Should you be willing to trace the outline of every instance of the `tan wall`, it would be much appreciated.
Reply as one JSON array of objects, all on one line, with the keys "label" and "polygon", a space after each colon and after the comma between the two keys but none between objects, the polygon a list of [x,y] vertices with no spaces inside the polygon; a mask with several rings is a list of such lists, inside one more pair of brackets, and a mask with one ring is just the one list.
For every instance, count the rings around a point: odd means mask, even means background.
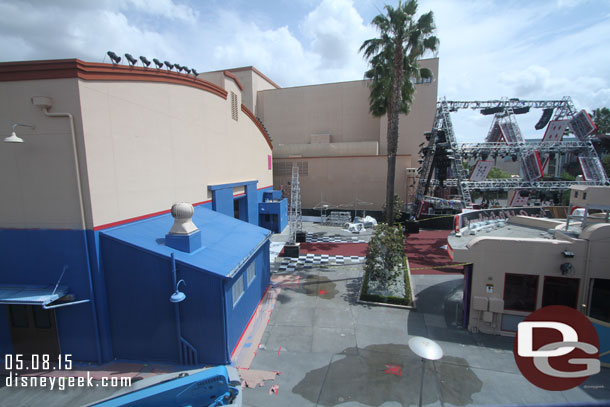
[{"label": "tan wall", "polygon": [[[0,227],[15,228],[82,228],[71,135],[69,121],[64,118],[49,118],[44,115],[40,108],[33,105],[30,100],[32,96],[53,95],[55,106],[51,111],[67,111],[74,114],[78,133],[82,134],[78,93],[78,83],[76,79],[59,79],[30,81],[0,82],[0,186],[2,198],[0,200]],[[11,126],[17,122],[36,126],[36,130],[20,127],[15,130],[25,142],[20,144],[11,144],[1,142],[11,131]]]},{"label": "tan wall", "polygon": [[243,95],[243,103],[256,115],[260,117],[257,108],[257,95],[259,91],[271,89],[276,89],[276,87],[251,69],[240,69],[231,71],[239,80],[244,88]]},{"label": "tan wall", "polygon": [[[206,185],[255,180],[259,181],[258,188],[272,185],[272,172],[267,167],[267,157],[271,150],[257,127],[240,109],[237,123],[231,117],[230,97],[226,100],[207,92],[185,86],[142,82],[102,82],[83,81],[79,82],[89,165],[89,178],[93,207],[93,218],[96,226],[168,209],[176,201],[201,202],[211,198]],[[226,80],[226,90],[241,94],[232,80]]]},{"label": "tan wall", "polygon": [[318,157],[343,156],[378,155],[378,143],[373,141],[367,142],[324,143],[300,144],[276,144],[272,155],[276,158],[301,157]]},{"label": "tan wall", "polygon": [[69,121],[65,118],[48,118],[30,100],[32,96],[48,96],[55,101],[50,112],[66,112],[74,114],[86,216],[86,223],[89,228],[169,209],[174,202],[183,201],[196,203],[211,199],[207,185],[259,180],[258,188],[272,185],[272,171],[267,168],[267,161],[272,149],[251,119],[242,112],[240,91],[232,80],[227,80],[224,86],[238,95],[238,121],[231,119],[230,96],[227,100],[208,92],[186,86],[162,83],[89,81],[73,79],[0,82],[0,128],[5,129],[1,138],[9,136],[12,123],[35,124],[36,130],[20,127],[16,132],[26,141],[21,144],[0,143],[0,183],[3,198],[0,202],[0,227],[81,229],[79,200]]},{"label": "tan wall", "polygon": [[[302,207],[310,209],[319,204],[321,197],[326,203],[334,205],[342,205],[346,209],[352,209],[355,197],[362,201],[373,203],[373,205],[360,206],[358,210],[381,210],[385,201],[387,162],[386,156],[369,156],[365,157],[336,157],[285,159],[274,160],[275,167],[280,162],[307,162],[308,174],[300,176],[302,200]],[[400,197],[405,201],[407,178],[405,168],[411,167],[411,156],[397,156],[395,188]],[[284,185],[284,191],[290,191],[286,187],[291,179],[291,175],[281,175],[276,168],[274,179],[274,189],[280,189]]]},{"label": "tan wall", "polygon": [[[492,323],[484,322],[481,311],[477,311],[473,304],[475,297],[493,298],[503,301],[505,273],[539,275],[536,308],[541,308],[544,276],[582,278],[585,273],[586,245],[584,241],[570,242],[558,240],[540,239],[523,239],[480,237],[471,241],[467,252],[455,251],[454,260],[458,262],[473,262],[471,305],[470,317],[468,326],[471,330],[497,334],[501,333],[501,319],[502,313],[494,313],[494,319]],[[565,250],[575,252],[575,257],[569,261],[573,266],[573,272],[568,276],[561,276],[560,265],[568,260],[560,254]],[[504,309],[503,314],[525,316],[530,313]],[[493,284],[494,294],[486,293],[486,284]],[[582,303],[583,295],[582,289],[577,303]]]},{"label": "tan wall", "polygon": [[581,235],[582,238],[587,239],[590,243],[588,258],[589,260],[589,265],[588,276],[591,278],[601,278],[610,279],[610,224],[596,224],[587,227]]},{"label": "tan wall", "polygon": [[258,112],[273,139],[274,144],[310,144],[312,134],[331,134],[331,142],[366,141],[379,141],[379,119],[369,114],[368,100],[369,90],[364,81],[347,82],[267,90],[258,93]]},{"label": "tan wall", "polygon": [[[610,188],[601,186],[592,186],[576,185],[571,187],[570,196],[570,205],[582,207],[600,205],[610,205]],[[586,199],[584,197],[586,192]]]},{"label": "tan wall", "polygon": [[[482,320],[482,312],[475,309],[477,297],[503,301],[505,276],[507,273],[539,275],[536,308],[541,308],[545,276],[576,278],[580,279],[578,305],[586,303],[589,290],[589,283],[592,278],[610,278],[610,271],[608,267],[610,260],[610,224],[597,224],[589,227],[581,234],[580,238],[569,238],[557,232],[558,239],[528,239],[485,237],[478,237],[469,242],[467,250],[454,250],[454,262],[473,262],[471,302],[471,311],[468,325],[469,329],[489,333],[501,333],[500,325],[502,312],[494,314],[494,322],[490,323]],[[570,262],[573,267],[570,273],[564,276],[561,272],[561,263]],[[504,309],[503,314],[525,316],[530,313]],[[562,254],[563,250],[574,253],[574,258],[565,258]],[[494,292],[490,294],[486,292],[486,284],[493,284]],[[526,218],[536,222],[536,219]]]},{"label": "tan wall", "polygon": [[[438,70],[439,58],[420,60],[420,67],[430,69],[433,74],[433,79],[431,83],[417,84],[413,102],[408,115],[400,115],[399,122],[399,129],[398,154],[418,154],[419,149],[419,144],[426,141],[423,133],[431,131],[436,113],[436,106],[438,95]],[[380,147],[380,154],[387,154],[387,116],[383,116],[380,121],[379,135]]]}]

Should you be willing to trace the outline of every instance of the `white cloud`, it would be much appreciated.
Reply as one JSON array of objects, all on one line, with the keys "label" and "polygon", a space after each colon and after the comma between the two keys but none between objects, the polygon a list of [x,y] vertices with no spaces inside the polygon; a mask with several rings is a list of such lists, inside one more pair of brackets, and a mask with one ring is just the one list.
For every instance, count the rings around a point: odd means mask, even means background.
[{"label": "white cloud", "polygon": [[[10,60],[79,58],[90,61],[102,61],[107,50],[113,50],[120,54],[127,52],[139,55],[161,55],[171,58],[177,56],[171,43],[171,34],[166,35],[161,24],[150,26],[134,21],[129,17],[129,13],[141,11],[145,4],[137,0],[119,1],[103,0],[99,2],[86,2],[71,0],[52,2],[41,2],[32,0],[16,3],[5,2],[0,4],[0,47],[3,51],[3,59]],[[150,3],[146,13],[171,20],[179,19],[183,23],[193,21],[197,13],[184,6],[175,4],[168,0],[157,0]],[[20,43],[25,46],[14,46]]]},{"label": "white cloud", "polygon": [[130,5],[139,11],[149,14],[182,21],[192,23],[196,22],[199,13],[187,5],[181,4],[177,4],[170,0],[124,0],[124,4],[123,7],[127,6],[127,9]]},{"label": "white cloud", "polygon": [[[243,0],[216,1],[204,4],[187,0],[53,0],[0,0],[0,47],[3,60],[15,60],[77,57],[89,61],[101,61],[108,50],[165,59],[205,71],[253,64],[282,86],[288,86],[361,79],[367,66],[358,50],[364,40],[378,35],[368,23],[373,16],[383,10],[383,0],[301,0],[297,3],[285,0],[276,5],[257,5],[253,13],[248,12],[248,2]],[[610,38],[609,5],[583,0],[558,0],[551,2],[484,0],[473,2],[438,0],[420,0],[419,12],[434,11],[440,43],[439,97],[454,99],[495,99],[505,96],[510,97],[549,98],[571,94],[578,106],[590,108],[610,105],[610,54],[606,49],[606,39]]]},{"label": "white cloud", "polygon": [[363,19],[356,10],[351,0],[323,0],[313,11],[308,14],[302,25],[302,29],[306,36],[311,42],[310,44],[312,51],[319,55],[325,65],[320,67],[321,69],[350,67],[358,53],[359,48],[363,41],[375,35],[374,30],[363,23]]}]

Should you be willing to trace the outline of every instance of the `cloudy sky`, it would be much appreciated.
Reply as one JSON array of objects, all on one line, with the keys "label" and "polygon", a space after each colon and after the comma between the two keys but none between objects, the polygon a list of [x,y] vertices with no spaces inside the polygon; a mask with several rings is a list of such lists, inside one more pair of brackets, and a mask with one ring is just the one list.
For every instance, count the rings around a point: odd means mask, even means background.
[{"label": "cloudy sky", "polygon": [[[96,62],[107,61],[106,51],[153,57],[196,68],[201,71],[253,65],[283,87],[320,83],[362,79],[366,64],[358,50],[363,41],[377,34],[369,23],[386,3],[397,4],[395,0],[0,0],[0,61],[64,58],[76,58]],[[439,98],[446,97],[450,100],[493,99],[504,97],[543,99],[571,96],[577,107],[591,109],[610,105],[610,0],[420,0],[419,11],[434,11],[440,45]],[[471,135],[463,135],[461,139],[470,140]],[[488,119],[473,116],[472,120]]]}]

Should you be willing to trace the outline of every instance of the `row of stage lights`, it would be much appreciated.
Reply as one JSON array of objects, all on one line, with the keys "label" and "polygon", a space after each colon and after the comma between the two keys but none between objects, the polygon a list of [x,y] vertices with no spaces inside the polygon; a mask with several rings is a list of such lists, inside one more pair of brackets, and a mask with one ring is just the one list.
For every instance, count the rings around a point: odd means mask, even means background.
[{"label": "row of stage lights", "polygon": [[[162,62],[156,58],[153,58],[152,62],[155,64],[158,70],[165,66],[169,72],[173,69],[180,72],[184,72],[187,74],[193,74],[195,77],[199,74],[196,69],[183,66],[177,64],[173,64],[168,61]],[[112,51],[108,51],[107,54],[111,59],[113,64],[119,64],[122,58]],[[130,66],[135,66],[138,62],[138,60],[128,53],[125,54],[125,56]],[[146,58],[147,57],[141,56],[139,58],[143,66],[150,67],[151,61]]]}]

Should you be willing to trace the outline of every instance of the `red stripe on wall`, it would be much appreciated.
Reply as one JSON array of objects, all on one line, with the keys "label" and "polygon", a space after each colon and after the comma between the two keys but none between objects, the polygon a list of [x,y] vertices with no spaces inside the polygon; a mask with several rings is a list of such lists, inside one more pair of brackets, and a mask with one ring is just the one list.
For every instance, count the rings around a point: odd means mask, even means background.
[{"label": "red stripe on wall", "polygon": [[258,120],[254,115],[246,106],[242,104],[241,107],[242,112],[244,112],[252,121],[257,127],[267,142],[271,150],[273,150],[273,146],[271,141],[268,136],[265,130],[262,126]]},{"label": "red stripe on wall", "polygon": [[0,81],[16,81],[69,78],[78,78],[84,80],[107,81],[129,81],[160,82],[187,86],[199,89],[216,95],[226,100],[228,95],[227,91],[212,83],[195,77],[191,75],[161,69],[133,66],[86,62],[76,59],[59,60],[27,61],[0,63]]},{"label": "red stripe on wall", "polygon": [[251,316],[245,328],[231,353],[230,359],[232,360],[235,352],[237,349],[244,336],[250,325],[253,319],[257,314],[261,306],[262,302],[271,286],[271,285],[272,284],[268,285],[256,308],[254,312]]},{"label": "red stripe on wall", "polygon": [[244,89],[241,83],[237,77],[232,72],[228,71],[224,70],[226,71],[223,71],[224,76],[225,76],[235,81],[236,84],[241,91],[245,90]]},{"label": "red stripe on wall", "polygon": [[[97,231],[130,223],[158,216],[165,214],[170,213],[171,209],[168,210],[160,211],[131,218],[118,221],[96,226],[92,230]],[[198,203],[194,203],[193,206],[197,206],[208,203],[212,203],[212,200],[206,200]],[[266,189],[273,187],[272,185],[263,187],[256,189],[258,190]],[[234,196],[238,197],[246,193],[242,193]]]}]

